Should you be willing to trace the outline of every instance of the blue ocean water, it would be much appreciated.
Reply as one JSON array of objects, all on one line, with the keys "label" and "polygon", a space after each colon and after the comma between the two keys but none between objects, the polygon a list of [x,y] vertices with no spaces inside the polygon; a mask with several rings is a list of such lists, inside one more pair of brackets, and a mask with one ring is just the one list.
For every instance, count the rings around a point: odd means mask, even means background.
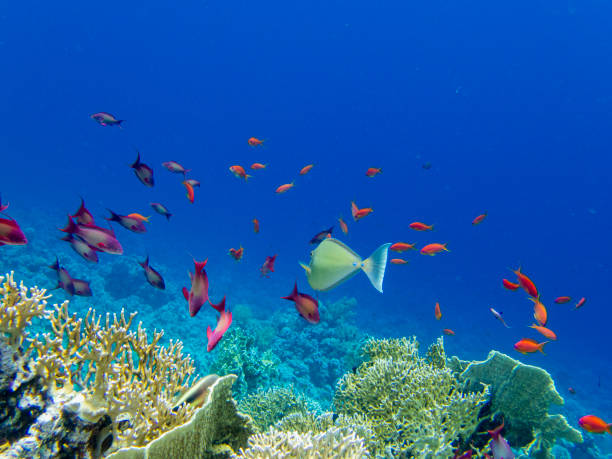
[{"label": "blue ocean water", "polygon": [[[389,265],[381,296],[361,274],[319,298],[328,303],[345,296],[357,298],[356,321],[363,331],[378,336],[416,335],[427,344],[449,327],[457,334],[444,339],[448,353],[467,359],[482,359],[494,348],[549,370],[566,401],[565,412],[574,427],[582,414],[612,417],[609,290],[611,276],[610,135],[612,96],[611,36],[612,6],[603,1],[471,2],[362,2],[316,1],[305,3],[188,1],[178,4],[156,0],[149,2],[54,2],[5,3],[0,10],[0,127],[0,193],[32,243],[24,247],[2,247],[1,272],[22,267],[37,242],[49,259],[29,268],[54,286],[53,273],[45,268],[57,254],[76,276],[105,277],[113,298],[132,297],[132,303],[158,315],[157,327],[174,329],[173,338],[200,340],[205,354],[205,330],[215,316],[179,319],[187,311],[179,286],[188,285],[187,271],[193,269],[192,257],[205,259],[214,301],[227,294],[228,305],[247,304],[260,318],[294,306],[278,297],[288,295],[296,278],[301,291],[313,294],[297,261],[309,260],[311,236],[334,224],[334,234],[365,258],[383,242],[448,243],[449,252],[433,257],[407,252],[408,265]],[[75,212],[81,195],[97,220],[113,212],[152,214],[148,202],[162,201],[174,215],[169,222],[155,214],[144,236],[115,227],[128,259],[141,260],[148,254],[174,288],[160,293],[118,266],[111,255],[102,255],[98,266],[88,265],[58,238],[68,212]],[[549,311],[549,325],[560,339],[545,346],[546,354],[520,355],[511,346],[522,337],[540,338],[530,328],[533,307],[523,292],[509,292],[500,285],[519,265],[535,282]],[[167,160],[180,161],[202,184],[189,204],[179,177],[160,167]],[[155,172],[156,187],[144,188],[130,169],[137,148]],[[256,162],[268,164],[245,183],[230,173],[228,167]],[[122,129],[99,126],[88,116],[102,110],[126,120]],[[115,311],[121,304],[96,303],[99,292],[92,299],[74,299],[76,307]],[[356,223],[350,219],[350,200],[375,212]],[[279,254],[270,280],[259,276],[264,257]],[[407,227],[413,220],[435,224],[434,232],[416,233]],[[229,247],[245,247],[244,261],[236,263],[227,254]],[[511,329],[505,329],[489,312],[490,306],[502,311]],[[295,187],[284,194],[274,194],[275,187],[295,180]],[[342,235],[336,223],[340,215],[349,223],[349,235]],[[551,301],[562,294],[572,296],[573,302],[558,306]],[[382,167],[383,173],[370,179],[364,175],[368,167]],[[595,438],[602,451],[612,451],[609,438]],[[248,137],[266,139],[261,147],[249,147]],[[434,303],[441,303],[442,321],[433,318]],[[489,216],[475,227],[471,219],[486,211]],[[261,232],[254,235],[251,219],[261,221]],[[585,307],[573,311],[574,303],[584,295]],[[313,162],[314,168],[302,177],[299,169]]]}]

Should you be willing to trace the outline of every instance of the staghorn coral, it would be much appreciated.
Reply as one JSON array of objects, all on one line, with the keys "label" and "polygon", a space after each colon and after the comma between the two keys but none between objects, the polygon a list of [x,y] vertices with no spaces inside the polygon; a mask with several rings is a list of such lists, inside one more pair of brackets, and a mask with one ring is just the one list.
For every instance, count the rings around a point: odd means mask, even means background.
[{"label": "staghorn coral", "polygon": [[301,459],[356,459],[369,457],[368,451],[364,446],[362,439],[349,429],[334,428],[318,434],[290,432],[284,432],[273,429],[266,433],[253,435],[249,440],[247,449],[241,449],[240,454],[231,456],[236,459],[288,459],[292,458]]},{"label": "staghorn coral", "polygon": [[541,368],[524,364],[496,351],[491,351],[485,361],[476,361],[469,364],[461,374],[460,378],[469,390],[479,390],[484,385],[490,386],[491,394],[490,410],[493,416],[502,415],[506,425],[504,436],[513,447],[528,447],[529,457],[540,459],[553,458],[552,449],[556,438],[562,438],[575,443],[583,442],[581,433],[569,425],[563,416],[547,414],[551,404],[561,405],[565,402],[556,390],[551,375]]},{"label": "staghorn coral", "polygon": [[373,455],[428,458],[453,456],[453,444],[466,441],[477,427],[479,410],[486,400],[488,392],[486,388],[470,394],[462,393],[459,383],[450,369],[441,365],[440,356],[444,355],[442,341],[438,341],[430,351],[431,362],[419,357],[417,339],[399,339],[367,340],[362,353],[369,359],[357,368],[354,373],[348,373],[339,381],[333,403],[337,413],[351,416],[360,415],[375,436],[368,446]]}]

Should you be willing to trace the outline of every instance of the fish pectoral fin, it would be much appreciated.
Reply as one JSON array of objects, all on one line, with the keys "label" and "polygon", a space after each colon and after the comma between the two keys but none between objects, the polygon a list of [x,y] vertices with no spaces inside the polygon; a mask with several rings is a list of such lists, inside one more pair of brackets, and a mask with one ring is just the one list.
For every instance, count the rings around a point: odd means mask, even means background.
[{"label": "fish pectoral fin", "polygon": [[365,272],[373,286],[380,292],[383,293],[382,287],[387,261],[388,250],[392,243],[387,243],[382,245],[368,258],[362,263],[361,269]]},{"label": "fish pectoral fin", "polygon": [[302,262],[299,262],[299,265],[305,270],[307,275],[310,275],[311,273],[311,268],[309,266]]},{"label": "fish pectoral fin", "polygon": [[188,301],[189,299],[189,293],[186,287],[183,287],[182,290],[183,295],[186,300]]}]

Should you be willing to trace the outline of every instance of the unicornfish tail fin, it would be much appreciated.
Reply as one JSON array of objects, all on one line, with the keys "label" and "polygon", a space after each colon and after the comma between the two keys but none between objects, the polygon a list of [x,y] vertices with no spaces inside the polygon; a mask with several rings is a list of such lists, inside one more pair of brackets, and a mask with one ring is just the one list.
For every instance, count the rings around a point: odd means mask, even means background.
[{"label": "unicornfish tail fin", "polygon": [[382,286],[387,260],[388,250],[392,243],[387,243],[382,245],[368,258],[364,260],[361,268],[365,273],[374,287],[380,292],[383,293]]}]

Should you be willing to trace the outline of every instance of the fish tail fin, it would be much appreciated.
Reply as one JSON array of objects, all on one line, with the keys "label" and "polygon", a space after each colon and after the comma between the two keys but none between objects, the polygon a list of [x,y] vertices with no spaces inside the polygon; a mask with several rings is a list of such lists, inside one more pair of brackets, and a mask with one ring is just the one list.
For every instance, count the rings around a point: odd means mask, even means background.
[{"label": "fish tail fin", "polygon": [[292,291],[288,296],[282,297],[280,298],[282,299],[291,300],[289,301],[294,301],[297,299],[298,293],[297,285],[297,281],[295,281],[294,287]]},{"label": "fish tail fin", "polygon": [[59,271],[60,268],[59,261],[58,257],[56,255],[56,259],[54,263],[50,265],[49,264],[49,268],[53,269],[54,270]]},{"label": "fish tail fin", "polygon": [[66,226],[64,227],[59,230],[71,234],[76,232],[77,230],[77,226],[72,219],[72,218],[69,214],[68,217],[68,222]]},{"label": "fish tail fin", "polygon": [[307,275],[310,274],[311,270],[309,266],[302,262],[299,262],[299,265],[305,270]]},{"label": "fish tail fin", "polygon": [[245,181],[248,181],[248,178],[252,177],[252,175],[246,174],[245,175]]},{"label": "fish tail fin", "polygon": [[208,259],[203,260],[205,261],[199,262],[194,260],[195,266],[195,273],[197,274],[202,271],[205,266],[206,266]]},{"label": "fish tail fin", "polygon": [[545,341],[541,343],[540,343],[538,351],[539,350],[542,354],[546,355],[543,350],[544,345],[550,342],[551,341]]},{"label": "fish tail fin", "polygon": [[107,208],[107,209],[111,214],[111,216],[107,218],[106,219],[106,220],[113,221],[118,221],[120,220],[119,215],[115,213],[111,210]]},{"label": "fish tail fin", "polygon": [[165,214],[165,215],[168,221],[171,219],[169,218],[173,215],[170,213],[169,213]]},{"label": "fish tail fin", "polygon": [[138,150],[134,147],[137,153],[137,157],[136,159],[131,165],[132,168],[138,167],[140,164],[140,154]]},{"label": "fish tail fin", "polygon": [[382,285],[384,277],[387,260],[388,250],[392,243],[387,243],[382,245],[368,258],[363,263],[361,269],[365,272],[373,286],[380,292],[382,293]]},{"label": "fish tail fin", "polygon": [[140,266],[146,269],[147,265],[148,267],[149,261],[149,256],[147,255],[145,260],[143,262],[139,262]]},{"label": "fish tail fin", "polygon": [[447,243],[445,243],[442,245],[444,250],[448,252],[450,252],[450,250],[446,247],[447,245]]},{"label": "fish tail fin", "polygon": [[216,310],[221,313],[223,313],[225,310],[226,297],[224,296],[222,300],[217,304],[212,303],[210,300],[209,298],[209,301],[210,305]]}]

